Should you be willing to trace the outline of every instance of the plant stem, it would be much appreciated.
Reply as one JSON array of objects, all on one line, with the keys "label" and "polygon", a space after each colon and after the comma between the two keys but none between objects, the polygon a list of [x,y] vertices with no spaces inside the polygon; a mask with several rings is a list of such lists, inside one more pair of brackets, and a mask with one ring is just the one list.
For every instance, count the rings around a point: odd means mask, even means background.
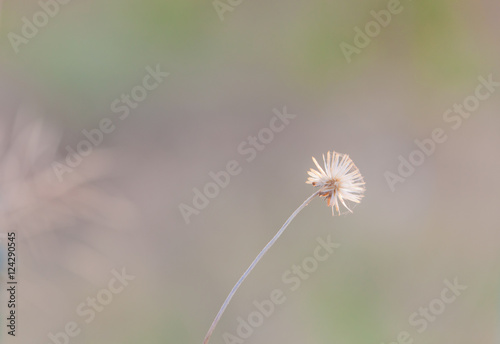
[{"label": "plant stem", "polygon": [[215,318],[210,328],[207,333],[205,338],[203,344],[207,344],[216,326],[227,307],[232,298],[243,282],[261,259],[264,255],[274,244],[277,240],[283,233],[288,226],[298,213],[308,205],[315,197],[319,195],[319,191],[317,191],[304,201],[292,214],[283,225],[279,231],[275,235],[262,250],[254,260],[235,285],[227,297],[218,313]]}]

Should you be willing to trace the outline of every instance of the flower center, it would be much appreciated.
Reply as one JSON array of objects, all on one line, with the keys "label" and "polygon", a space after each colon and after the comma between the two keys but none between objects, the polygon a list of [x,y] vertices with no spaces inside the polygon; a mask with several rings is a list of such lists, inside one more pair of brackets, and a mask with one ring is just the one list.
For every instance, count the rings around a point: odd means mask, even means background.
[{"label": "flower center", "polygon": [[340,182],[338,179],[331,179],[333,180],[329,180],[326,184],[325,182],[325,188],[332,189],[330,190],[334,190],[338,189]]},{"label": "flower center", "polygon": [[331,198],[331,196],[336,197],[337,194],[340,186],[340,181],[337,179],[333,179],[328,181],[322,186],[321,191],[319,195],[323,197]]}]

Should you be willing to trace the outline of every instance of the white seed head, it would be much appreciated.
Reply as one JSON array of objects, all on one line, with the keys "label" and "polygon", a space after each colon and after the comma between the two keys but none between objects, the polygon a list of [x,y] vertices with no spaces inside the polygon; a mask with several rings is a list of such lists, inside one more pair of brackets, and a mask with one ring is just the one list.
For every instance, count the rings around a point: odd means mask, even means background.
[{"label": "white seed head", "polygon": [[327,201],[328,206],[332,208],[332,215],[335,215],[335,211],[340,215],[339,203],[341,203],[348,211],[353,212],[347,205],[348,202],[359,203],[363,197],[365,183],[359,170],[348,155],[338,153],[334,151],[327,153],[326,159],[323,153],[324,168],[323,169],[314,157],[312,159],[318,170],[312,169],[308,171],[309,177],[306,183],[311,184],[316,187],[319,187],[319,196],[324,197]]}]

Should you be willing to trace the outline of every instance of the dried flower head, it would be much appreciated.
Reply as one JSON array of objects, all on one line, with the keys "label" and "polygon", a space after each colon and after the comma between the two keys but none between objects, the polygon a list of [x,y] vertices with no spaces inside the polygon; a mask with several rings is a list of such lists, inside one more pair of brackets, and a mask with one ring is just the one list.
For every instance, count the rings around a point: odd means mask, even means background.
[{"label": "dried flower head", "polygon": [[203,343],[208,344],[210,338],[215,328],[222,316],[231,300],[243,282],[268,250],[272,247],[298,213],[302,210],[317,196],[325,197],[332,208],[332,212],[334,215],[334,208],[340,215],[339,206],[339,201],[350,211],[352,212],[346,204],[347,200],[355,203],[359,203],[364,194],[364,181],[358,169],[347,155],[341,154],[334,152],[328,152],[326,159],[323,154],[324,165],[324,169],[320,166],[313,156],[313,160],[319,171],[312,169],[308,172],[310,176],[307,182],[320,189],[307,198],[290,216],[279,230],[257,256],[231,290],[216,316],[205,337]]},{"label": "dried flower head", "polygon": [[312,169],[308,172],[309,176],[307,183],[319,188],[319,196],[324,197],[327,201],[328,206],[332,208],[332,215],[335,215],[335,209],[340,215],[339,202],[343,204],[346,209],[352,211],[345,202],[348,201],[356,203],[360,202],[363,196],[365,183],[359,170],[348,155],[342,154],[333,151],[327,153],[326,159],[323,153],[324,170],[313,156],[312,160],[319,170]]}]

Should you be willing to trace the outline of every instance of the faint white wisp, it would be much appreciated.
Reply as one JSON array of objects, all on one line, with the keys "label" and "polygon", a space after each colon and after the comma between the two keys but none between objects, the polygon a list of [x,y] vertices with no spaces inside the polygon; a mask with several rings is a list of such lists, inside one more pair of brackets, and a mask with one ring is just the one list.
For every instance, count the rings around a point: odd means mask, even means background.
[{"label": "faint white wisp", "polygon": [[[22,105],[14,116],[3,115],[0,119],[0,233],[16,232],[19,259],[18,265],[23,285],[23,304],[27,309],[24,314],[28,323],[43,315],[54,312],[53,296],[59,294],[61,305],[65,302],[60,296],[65,282],[84,284],[97,284],[109,274],[109,269],[118,263],[108,250],[118,238],[128,237],[127,231],[131,229],[135,220],[135,208],[126,198],[116,195],[109,175],[112,168],[109,162],[109,152],[97,149],[80,169],[60,182],[54,174],[51,164],[61,158],[58,152],[62,132],[42,119],[34,106]],[[2,243],[3,257],[7,247]]]}]

